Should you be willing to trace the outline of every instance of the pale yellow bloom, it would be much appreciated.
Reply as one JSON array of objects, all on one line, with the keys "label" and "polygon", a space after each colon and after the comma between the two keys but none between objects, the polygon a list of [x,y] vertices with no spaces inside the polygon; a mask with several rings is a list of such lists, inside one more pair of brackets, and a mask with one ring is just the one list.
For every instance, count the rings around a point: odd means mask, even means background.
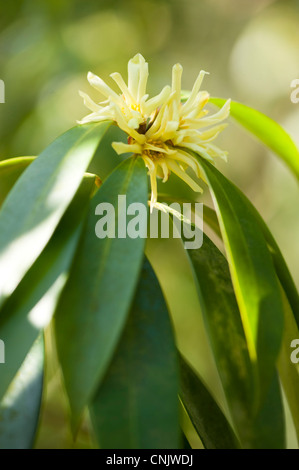
[{"label": "pale yellow bloom", "polygon": [[131,152],[141,156],[149,172],[151,183],[151,209],[157,201],[157,177],[162,178],[165,183],[172,172],[182,179],[195,191],[202,192],[198,184],[186,171],[189,166],[198,178],[202,177],[197,159],[189,153],[190,150],[198,153],[203,157],[214,163],[214,157],[226,158],[226,153],[214,145],[213,141],[227,125],[221,123],[228,117],[230,108],[230,100],[215,114],[209,116],[205,107],[209,100],[209,94],[205,91],[200,91],[201,85],[206,72],[201,71],[186,102],[181,102],[181,87],[182,67],[179,63],[173,66],[172,75],[172,85],[164,87],[160,94],[150,99],[146,93],[146,88],[148,76],[148,65],[142,55],[138,54],[128,62],[128,86],[119,73],[110,74],[121,90],[121,94],[115,93],[103,80],[89,72],[88,79],[91,85],[99,91],[107,100],[98,104],[92,101],[89,96],[84,93],[80,92],[86,105],[92,112],[79,123],[84,123],[109,119],[114,120],[121,129],[128,134],[128,143],[114,142],[112,146],[118,154]]}]

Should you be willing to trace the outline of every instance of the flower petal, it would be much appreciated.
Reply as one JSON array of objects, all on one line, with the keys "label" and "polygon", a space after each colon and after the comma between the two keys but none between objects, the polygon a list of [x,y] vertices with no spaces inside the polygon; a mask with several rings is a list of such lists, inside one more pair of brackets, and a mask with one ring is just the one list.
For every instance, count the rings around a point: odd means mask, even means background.
[{"label": "flower petal", "polygon": [[181,179],[187,183],[195,192],[199,192],[202,193],[203,191],[201,187],[186,173],[183,171],[175,161],[169,159],[167,162],[167,167]]},{"label": "flower petal", "polygon": [[118,155],[125,153],[130,153],[141,154],[142,152],[141,146],[137,143],[133,144],[128,144],[121,142],[113,142],[112,145],[113,149],[115,150]]},{"label": "flower petal", "polygon": [[89,72],[87,77],[90,84],[92,86],[105,96],[107,98],[109,98],[113,97],[114,99],[119,101],[120,97],[99,77],[95,75],[91,72]]}]

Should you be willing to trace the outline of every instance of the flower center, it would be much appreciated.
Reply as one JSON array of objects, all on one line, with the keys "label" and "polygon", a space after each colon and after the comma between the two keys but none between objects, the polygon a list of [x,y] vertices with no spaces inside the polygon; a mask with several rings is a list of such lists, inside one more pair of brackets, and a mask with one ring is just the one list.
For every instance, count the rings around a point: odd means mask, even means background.
[{"label": "flower center", "polygon": [[[159,141],[157,141],[149,139],[150,140],[147,140],[142,149],[142,155],[149,157],[151,160],[155,160],[163,158],[165,158],[165,152],[157,150],[161,148],[161,150],[165,149],[165,142]],[[129,145],[133,145],[137,142],[135,140],[132,136],[128,136],[128,143]],[[155,149],[151,148],[148,147],[155,147]]]},{"label": "flower center", "polygon": [[131,104],[131,109],[135,111],[141,112],[140,105],[141,104]]},{"label": "flower center", "polygon": [[[160,159],[165,157],[165,153],[164,152],[160,152],[157,150],[150,149],[146,148],[148,149],[143,149],[143,155],[147,156],[153,160]],[[164,147],[164,143],[160,141],[156,141],[148,140],[147,143],[148,144],[155,146],[157,148],[159,148],[163,149]]]}]

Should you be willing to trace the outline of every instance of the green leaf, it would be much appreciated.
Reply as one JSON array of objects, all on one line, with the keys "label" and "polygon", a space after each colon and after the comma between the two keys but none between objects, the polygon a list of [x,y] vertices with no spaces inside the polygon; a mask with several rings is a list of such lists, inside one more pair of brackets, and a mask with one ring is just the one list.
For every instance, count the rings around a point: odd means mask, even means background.
[{"label": "green leaf", "polygon": [[[211,324],[207,331],[211,343],[214,342],[213,349],[218,349],[216,359],[223,386],[226,387],[227,400],[233,402],[230,406],[231,410],[234,414],[234,423],[243,447],[247,448],[263,447],[268,448],[284,448],[284,429],[283,410],[277,377],[273,377],[273,385],[264,395],[258,410],[254,409],[252,405],[256,391],[250,377],[250,366],[247,370],[249,377],[242,378],[241,374],[246,370],[248,355],[240,326],[240,320],[232,317],[238,315],[236,308],[231,282],[228,272],[227,262],[217,249],[209,251],[208,240],[204,238],[203,244],[196,254],[201,257],[198,267],[199,275],[202,281],[204,299],[210,309],[215,308],[214,312],[210,310],[202,313],[210,318],[205,320]],[[167,298],[170,303],[176,295],[176,303],[181,302],[176,293],[180,289],[180,297],[185,300],[181,306],[185,323],[189,323],[190,307],[190,292],[185,280],[188,273],[176,270],[173,276],[173,260],[175,259],[176,267],[182,251],[185,255],[197,250],[184,250],[182,243],[168,247],[170,240],[164,241],[162,250],[157,250],[157,243],[161,240],[149,240],[150,244],[147,251],[159,272],[159,281],[166,293],[168,278],[174,276],[170,281],[173,285]],[[212,383],[207,376],[210,389],[216,392],[219,401],[224,402],[215,385],[215,376]],[[177,340],[186,350],[186,342],[181,335],[183,324],[177,333]],[[170,262],[170,267],[162,266],[165,251],[167,253],[166,257]],[[197,351],[202,349],[202,336],[198,334]],[[202,353],[205,357],[204,362],[208,361],[209,351],[207,347]],[[233,337],[237,334],[241,335],[236,339],[238,348],[233,344]],[[198,354],[192,347],[192,354],[197,358]],[[219,300],[218,307],[219,312],[215,311],[217,307],[216,300]],[[188,308],[186,311],[186,299],[188,299]],[[198,318],[201,310],[198,304]],[[252,398],[248,396],[251,390]],[[194,262],[197,257],[194,253]],[[227,393],[233,394],[230,398]],[[233,370],[229,371],[232,364]],[[220,345],[214,344],[219,341]],[[230,308],[235,309],[230,312]],[[213,328],[213,338],[211,333]],[[210,364],[211,369],[214,364]]]},{"label": "green leaf", "polygon": [[220,239],[222,239],[221,231],[219,225],[218,219],[215,210],[205,205],[204,204],[203,215],[203,219],[209,226]]},{"label": "green leaf", "polygon": [[258,375],[258,387],[256,391],[262,393],[255,397],[257,405],[265,393],[272,380],[276,360],[281,346],[283,325],[283,311],[281,295],[272,260],[258,220],[254,216],[240,190],[228,180],[224,176],[202,157],[198,156],[199,161],[211,191],[215,206],[229,263],[233,285],[239,307],[250,356],[253,365],[257,365]]},{"label": "green leaf", "polygon": [[[294,281],[282,254],[271,232],[261,216],[249,200],[245,198],[248,208],[259,223],[261,229],[267,242],[276,271],[276,273],[286,294],[294,315],[297,325],[298,330],[299,328],[299,295]],[[214,210],[204,205],[204,220],[221,239],[222,237],[216,213]]]},{"label": "green leaf", "polygon": [[293,312],[294,317],[297,324],[297,328],[299,329],[299,297],[297,289],[283,256],[274,238],[266,224],[258,212],[252,204],[243,196],[245,202],[246,200],[247,208],[251,211],[252,215],[258,222],[268,245],[276,271],[278,277],[284,289]]},{"label": "green leaf", "polygon": [[299,338],[299,331],[292,315],[292,312],[286,298],[284,296],[284,305],[285,319],[283,343],[280,354],[278,364],[278,369],[283,388],[288,402],[296,432],[298,445],[299,443],[299,399],[298,401],[299,393],[299,364],[294,364],[291,360],[291,354],[293,350],[291,346],[292,341]]},{"label": "green leaf", "polygon": [[94,190],[96,175],[85,175],[74,199],[64,215],[49,243],[37,260],[26,274],[14,292],[2,307],[0,319],[0,337],[5,343],[6,355],[8,359],[0,368],[0,401],[8,387],[21,365],[42,328],[46,326],[51,318],[59,295],[66,281],[68,271],[72,261],[82,228],[81,222],[89,202],[91,194]]},{"label": "green leaf", "polygon": [[0,161],[0,204],[1,206],[6,197],[9,192],[19,177],[26,168],[34,161],[35,157],[17,157],[6,160]]},{"label": "green leaf", "polygon": [[181,355],[180,359],[181,377],[181,387],[180,395],[184,406],[206,449],[235,449],[240,447],[237,439],[231,427],[222,411],[198,375],[195,373]]},{"label": "green leaf", "polygon": [[[280,157],[285,162],[295,175],[299,179],[299,151],[292,139],[282,127],[276,122],[267,116],[260,112],[243,104],[232,101],[230,114],[242,125],[259,139]],[[220,107],[221,107],[225,104],[226,100],[219,98],[211,98],[210,102]]]},{"label": "green leaf", "polygon": [[[97,389],[110,360],[125,323],[136,285],[142,261],[144,246],[144,239],[118,236],[118,230],[124,228],[123,223],[118,224],[118,195],[126,195],[127,208],[131,203],[138,202],[147,206],[147,175],[142,159],[130,158],[123,162],[106,180],[92,200],[85,229],[71,271],[70,276],[59,303],[55,323],[57,347],[73,415],[73,426],[76,427],[83,409],[89,402]],[[95,215],[97,206],[102,203],[110,203],[115,209],[115,230],[116,238],[109,237],[98,239],[95,233],[95,227],[100,218]]]},{"label": "green leaf", "polygon": [[216,399],[219,403],[224,404],[225,399],[209,340],[204,323],[201,312],[200,304],[192,270],[190,263],[183,245],[181,239],[172,237],[172,227],[170,227],[170,238],[147,238],[146,254],[155,271],[167,303],[175,328],[178,347],[181,353],[195,364],[204,381],[215,394]]},{"label": "green leaf", "polygon": [[19,372],[16,376],[3,399],[0,403],[0,449],[28,449],[33,447],[39,417],[43,386],[44,348],[43,338],[41,335],[32,348],[25,360]]},{"label": "green leaf", "polygon": [[182,439],[181,437],[182,443],[182,448],[185,449],[191,450],[192,448],[185,434],[182,431]]},{"label": "green leaf", "polygon": [[86,169],[104,133],[109,126],[111,122],[104,122],[97,124],[80,126],[72,129],[61,136],[53,143],[37,158],[29,166],[18,180],[6,199],[0,212],[0,306],[14,290],[24,275],[39,255],[51,237],[63,214],[73,198],[80,184]]},{"label": "green leaf", "polygon": [[[202,310],[220,376],[234,424],[243,447],[255,448],[258,442],[259,447],[284,448],[284,438],[283,431],[284,427],[282,406],[280,394],[276,391],[275,397],[266,396],[257,417],[254,411],[254,370],[251,366],[244,332],[230,277],[227,261],[217,248],[205,235],[202,248],[195,250],[186,250],[192,264],[196,278]],[[268,400],[270,400],[272,408],[268,409],[269,405]],[[260,413],[265,419],[259,418]],[[277,382],[276,388],[280,388]],[[271,433],[267,433],[271,427]]]},{"label": "green leaf", "polygon": [[286,447],[285,430],[285,424],[282,399],[280,385],[278,378],[277,372],[275,371],[268,389],[262,406],[256,416],[251,427],[244,430],[245,437],[244,435],[245,448],[256,449],[283,449]]},{"label": "green leaf", "polygon": [[136,293],[125,329],[111,364],[91,406],[91,416],[95,432],[102,448],[109,449],[178,449],[180,433],[179,424],[178,401],[178,373],[177,356],[171,324],[169,319],[166,305],[158,282],[150,264],[146,261],[143,267]]},{"label": "green leaf", "polygon": [[239,311],[234,292],[226,259],[208,237],[204,235],[203,245],[198,249],[185,250],[192,263],[202,311],[219,373],[233,419],[239,432],[251,422],[254,405],[254,369],[251,364]]}]

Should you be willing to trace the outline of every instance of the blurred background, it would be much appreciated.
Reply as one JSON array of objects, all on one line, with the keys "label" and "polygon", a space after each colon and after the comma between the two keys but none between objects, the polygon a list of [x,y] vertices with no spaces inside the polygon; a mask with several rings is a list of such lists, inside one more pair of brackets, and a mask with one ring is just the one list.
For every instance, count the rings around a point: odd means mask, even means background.
[{"label": "blurred background", "polygon": [[[84,0],[15,0],[0,3],[0,77],[5,83],[5,104],[0,104],[0,159],[24,155],[38,155],[44,147],[88,113],[78,94],[79,89],[92,94],[86,78],[87,72],[91,70],[110,83],[109,74],[119,70],[125,77],[128,59],[140,51],[149,62],[150,70],[149,92],[156,93],[171,80],[171,66],[178,61],[184,66],[183,88],[190,89],[201,68],[211,73],[205,78],[204,87],[211,95],[238,100],[263,112],[279,122],[292,136],[299,146],[299,104],[292,104],[290,97],[292,80],[299,78],[299,0]],[[246,193],[268,223],[284,254],[298,286],[299,282],[299,247],[298,186],[294,178],[278,159],[236,124],[233,122],[218,140],[218,144],[229,152],[228,163],[219,162],[217,166]],[[73,446],[65,419],[65,408],[55,367],[50,365],[48,371],[49,378],[40,434],[36,445],[40,447],[69,447]],[[195,298],[189,301],[190,319],[186,320],[179,311],[180,303],[176,305],[178,326],[183,333],[182,346],[191,361],[209,378],[209,363],[203,360],[204,343],[198,347],[198,335],[202,325],[198,324],[198,332],[194,325],[198,321]],[[86,424],[81,433],[76,446],[83,447],[93,445]]]}]

